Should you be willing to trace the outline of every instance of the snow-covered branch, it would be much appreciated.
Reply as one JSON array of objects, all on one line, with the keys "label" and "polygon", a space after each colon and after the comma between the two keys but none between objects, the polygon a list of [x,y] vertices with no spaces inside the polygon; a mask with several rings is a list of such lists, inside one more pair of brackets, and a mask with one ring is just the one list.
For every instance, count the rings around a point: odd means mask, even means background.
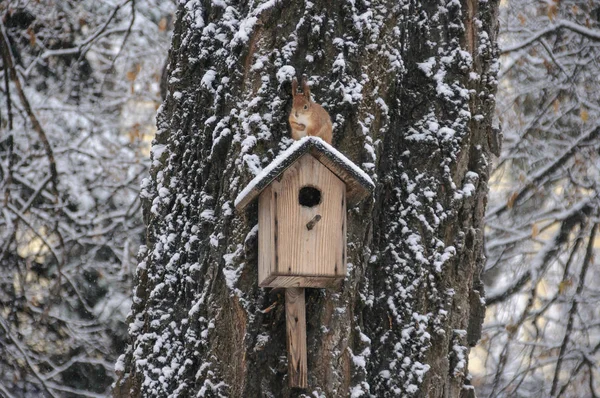
[{"label": "snow-covered branch", "polygon": [[600,30],[595,29],[591,29],[568,20],[557,20],[551,25],[532,34],[526,39],[518,43],[509,45],[501,48],[501,53],[506,54],[520,50],[525,48],[549,35],[553,34],[562,29],[567,29],[595,41],[600,41]]}]

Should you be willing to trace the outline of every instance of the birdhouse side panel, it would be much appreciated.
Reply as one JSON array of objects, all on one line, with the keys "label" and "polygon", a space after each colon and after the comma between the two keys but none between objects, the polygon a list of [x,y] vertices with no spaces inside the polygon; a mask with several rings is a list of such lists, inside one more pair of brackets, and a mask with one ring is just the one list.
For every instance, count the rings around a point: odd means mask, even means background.
[{"label": "birdhouse side panel", "polygon": [[276,270],[277,256],[277,244],[276,240],[278,235],[276,225],[277,187],[278,183],[276,181],[263,190],[259,197],[259,204],[258,263],[258,282],[261,287],[273,279]]},{"label": "birdhouse side panel", "polygon": [[276,211],[278,234],[278,248],[277,275],[319,277],[317,276],[344,278],[346,271],[345,255],[346,201],[346,186],[340,179],[310,154],[305,154],[293,165],[285,171],[280,182]]}]

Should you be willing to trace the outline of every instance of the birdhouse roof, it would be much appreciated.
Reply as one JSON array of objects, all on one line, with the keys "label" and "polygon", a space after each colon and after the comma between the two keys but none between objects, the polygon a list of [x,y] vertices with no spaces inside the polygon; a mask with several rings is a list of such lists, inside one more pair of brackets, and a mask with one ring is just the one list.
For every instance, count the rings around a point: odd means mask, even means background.
[{"label": "birdhouse roof", "polygon": [[341,153],[320,138],[309,136],[296,141],[287,149],[281,153],[248,184],[235,200],[235,206],[238,211],[242,210],[257,197],[268,185],[305,154],[310,154],[326,167],[346,184],[347,204],[351,206],[359,202],[374,191],[374,184],[370,177],[361,169]]}]

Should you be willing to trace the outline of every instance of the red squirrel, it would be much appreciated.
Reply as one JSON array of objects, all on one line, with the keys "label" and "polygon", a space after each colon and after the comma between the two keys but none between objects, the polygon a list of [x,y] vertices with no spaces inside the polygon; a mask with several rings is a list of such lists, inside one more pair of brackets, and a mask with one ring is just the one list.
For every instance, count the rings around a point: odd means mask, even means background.
[{"label": "red squirrel", "polygon": [[315,136],[319,137],[329,144],[332,144],[332,123],[329,115],[325,109],[320,105],[312,101],[310,95],[310,89],[305,78],[302,82],[302,93],[298,93],[298,82],[295,77],[292,82],[292,87],[293,105],[289,117],[289,123],[292,131],[291,135],[294,140],[298,140],[306,136]]}]

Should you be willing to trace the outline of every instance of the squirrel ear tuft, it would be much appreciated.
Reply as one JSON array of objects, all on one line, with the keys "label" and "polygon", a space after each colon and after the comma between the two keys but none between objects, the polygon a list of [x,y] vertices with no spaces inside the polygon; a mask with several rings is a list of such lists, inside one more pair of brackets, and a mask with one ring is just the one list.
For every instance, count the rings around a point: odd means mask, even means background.
[{"label": "squirrel ear tuft", "polygon": [[303,75],[302,86],[303,93],[306,98],[310,101],[310,88],[308,84],[306,75]]},{"label": "squirrel ear tuft", "polygon": [[295,96],[297,94],[298,82],[297,78],[294,77],[292,81],[292,96]]}]

